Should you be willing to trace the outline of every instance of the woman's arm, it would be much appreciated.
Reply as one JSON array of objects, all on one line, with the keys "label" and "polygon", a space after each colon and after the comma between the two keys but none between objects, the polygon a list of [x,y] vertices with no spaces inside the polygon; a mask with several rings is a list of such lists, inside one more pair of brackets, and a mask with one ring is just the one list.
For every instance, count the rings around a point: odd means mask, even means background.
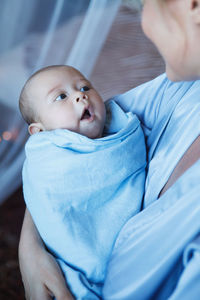
[{"label": "woman's arm", "polygon": [[52,296],[56,297],[56,300],[69,300],[73,299],[72,295],[71,295],[66,286],[65,280],[59,267],[56,261],[52,255],[46,251],[42,241],[29,213],[28,209],[26,209],[24,220],[22,228],[19,246],[19,256],[20,270],[22,275],[22,279],[24,284],[26,299],[37,300],[45,300],[52,299]]}]

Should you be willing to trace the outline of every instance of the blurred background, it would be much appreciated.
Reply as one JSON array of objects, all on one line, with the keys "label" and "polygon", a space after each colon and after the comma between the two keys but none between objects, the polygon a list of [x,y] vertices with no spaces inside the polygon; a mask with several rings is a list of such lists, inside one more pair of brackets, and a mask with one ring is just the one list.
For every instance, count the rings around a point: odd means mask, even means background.
[{"label": "blurred background", "polygon": [[24,145],[28,137],[27,126],[21,118],[18,108],[18,99],[20,91],[27,78],[38,69],[45,66],[55,64],[69,64],[79,69],[85,76],[89,78],[105,100],[116,94],[122,93],[142,83],[151,79],[164,72],[164,62],[155,48],[143,34],[140,24],[141,14],[134,0],[16,0],[0,0],[0,7],[0,142],[0,300],[24,300],[24,292],[19,271],[17,253],[19,238],[25,207],[23,199],[21,183],[21,171],[24,159]]}]

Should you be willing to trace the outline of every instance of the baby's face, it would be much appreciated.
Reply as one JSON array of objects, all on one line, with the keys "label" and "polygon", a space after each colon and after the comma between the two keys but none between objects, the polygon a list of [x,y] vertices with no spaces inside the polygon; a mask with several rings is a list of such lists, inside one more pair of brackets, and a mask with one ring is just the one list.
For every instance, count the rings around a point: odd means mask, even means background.
[{"label": "baby's face", "polygon": [[66,66],[64,66],[44,71],[31,80],[29,91],[29,98],[33,102],[31,102],[41,125],[41,130],[51,130],[61,128],[70,130],[86,136],[90,138],[98,138],[102,136],[106,115],[105,106],[102,99],[95,89],[94,89],[89,81],[85,79],[83,75],[73,68]]}]

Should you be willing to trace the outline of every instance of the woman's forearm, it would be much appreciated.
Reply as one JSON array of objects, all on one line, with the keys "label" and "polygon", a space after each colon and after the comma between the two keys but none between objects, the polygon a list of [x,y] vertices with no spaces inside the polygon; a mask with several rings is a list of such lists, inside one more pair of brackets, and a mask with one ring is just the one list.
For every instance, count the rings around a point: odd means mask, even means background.
[{"label": "woman's forearm", "polygon": [[34,247],[44,247],[43,243],[37,230],[35,226],[31,216],[28,210],[29,209],[26,209],[23,223],[21,233],[19,245],[19,258],[21,254],[24,255],[29,253],[29,251],[25,251],[30,249],[31,246],[32,250]]},{"label": "woman's forearm", "polygon": [[55,259],[46,249],[40,236],[35,226],[31,216],[27,208],[25,214],[25,215],[21,232],[19,247],[19,257],[20,269],[22,276],[23,281],[27,300],[39,300],[37,299],[43,300],[52,299],[53,295],[57,300],[72,300],[73,298],[66,285],[65,280],[60,268]]}]

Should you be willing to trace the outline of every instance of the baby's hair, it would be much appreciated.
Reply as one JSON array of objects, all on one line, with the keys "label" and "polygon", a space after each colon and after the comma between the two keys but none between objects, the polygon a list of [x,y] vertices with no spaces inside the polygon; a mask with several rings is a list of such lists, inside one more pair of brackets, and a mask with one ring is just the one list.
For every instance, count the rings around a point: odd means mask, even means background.
[{"label": "baby's hair", "polygon": [[36,122],[36,113],[33,108],[29,100],[29,96],[27,92],[28,88],[29,85],[33,78],[34,78],[39,74],[45,71],[47,71],[56,68],[64,67],[68,67],[69,66],[61,65],[50,65],[52,66],[48,66],[41,69],[32,74],[25,83],[21,91],[19,99],[19,108],[23,118],[27,123],[29,125],[32,123]]}]

